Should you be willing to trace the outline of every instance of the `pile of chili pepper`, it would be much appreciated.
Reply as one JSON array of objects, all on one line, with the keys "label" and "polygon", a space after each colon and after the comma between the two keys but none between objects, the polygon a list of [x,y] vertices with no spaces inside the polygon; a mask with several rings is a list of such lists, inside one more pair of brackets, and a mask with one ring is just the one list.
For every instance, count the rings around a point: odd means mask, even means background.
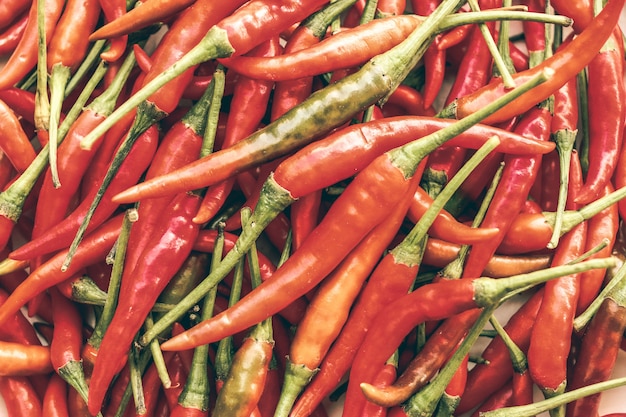
[{"label": "pile of chili pepper", "polygon": [[609,408],[610,390],[625,386],[626,379],[614,376],[626,348],[626,133],[625,37],[619,24],[626,0],[109,0],[3,0],[0,5],[0,393],[9,417],[256,416],[291,417],[516,416],[589,417],[626,415],[626,408]]}]

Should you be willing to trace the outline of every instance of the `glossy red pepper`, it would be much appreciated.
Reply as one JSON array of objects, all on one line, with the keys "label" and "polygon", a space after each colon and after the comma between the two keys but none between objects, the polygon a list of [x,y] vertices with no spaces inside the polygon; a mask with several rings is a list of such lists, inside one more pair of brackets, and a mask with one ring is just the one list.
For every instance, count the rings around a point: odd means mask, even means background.
[{"label": "glossy red pepper", "polygon": [[[120,295],[114,316],[103,337],[90,382],[88,407],[94,416],[99,411],[110,383],[116,373],[122,369],[134,336],[139,330],[158,296],[180,267],[190,252],[199,232],[199,227],[191,221],[200,203],[199,195],[185,193],[178,196],[168,205],[164,214],[165,221],[153,230],[151,238],[154,243],[146,246],[141,257],[142,261],[125,274],[120,289]],[[167,262],[163,264],[163,257],[166,253]]]},{"label": "glossy red pepper", "polygon": [[42,401],[38,394],[34,389],[28,378],[23,377],[0,377],[0,395],[4,399],[7,412],[12,416],[25,417],[42,416]]},{"label": "glossy red pepper", "polygon": [[3,29],[0,34],[0,55],[6,55],[12,52],[18,45],[24,33],[28,23],[28,11],[21,13],[9,27]]},{"label": "glossy red pepper", "polygon": [[[30,5],[28,22],[23,35],[4,66],[0,71],[0,90],[13,86],[28,74],[28,72],[34,68],[37,62],[37,41],[38,37],[37,18],[37,2],[33,1]],[[45,8],[45,32],[47,41],[50,41],[65,4],[65,0],[46,1]]]},{"label": "glossy red pepper", "polygon": [[17,116],[11,108],[4,101],[0,100],[0,131],[2,134],[0,137],[0,148],[8,158],[18,172],[23,172],[31,163],[35,159],[36,153]]},{"label": "glossy red pepper", "polygon": [[[101,59],[108,62],[114,62],[121,58],[125,52],[127,45],[128,38],[127,34],[120,34],[111,39],[108,50],[107,50],[100,54]],[[126,15],[126,1],[122,0],[106,1],[108,0],[99,0],[99,3],[102,10],[108,23],[114,20],[120,19]],[[88,39],[90,41],[94,41],[93,34],[91,34]]]}]

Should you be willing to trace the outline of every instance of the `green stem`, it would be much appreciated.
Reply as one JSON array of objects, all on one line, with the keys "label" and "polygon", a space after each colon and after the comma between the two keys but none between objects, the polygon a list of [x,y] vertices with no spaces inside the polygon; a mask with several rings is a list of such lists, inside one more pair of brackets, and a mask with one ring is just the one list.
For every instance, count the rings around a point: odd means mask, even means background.
[{"label": "green stem", "polygon": [[420,252],[426,242],[428,230],[431,226],[438,214],[449,199],[465,180],[488,154],[501,142],[497,136],[493,136],[485,142],[459,170],[432,202],[430,206],[408,234],[403,241],[392,250],[397,263],[402,263],[412,266],[419,262],[420,257],[416,256],[416,252]]},{"label": "green stem", "polygon": [[37,84],[35,100],[35,128],[38,130],[48,131],[48,123],[50,116],[50,105],[47,88],[47,45],[45,29],[45,2],[39,2],[37,5],[37,22],[38,42],[37,46],[38,50],[36,76]]},{"label": "green stem", "polygon": [[[171,387],[171,379],[167,370],[166,362],[163,353],[157,340],[153,340],[150,344],[149,347],[156,370],[160,380],[164,388],[167,389]],[[152,315],[149,313],[145,320],[144,324],[145,328],[149,328],[153,326],[154,322]]]},{"label": "green stem", "polygon": [[90,49],[81,63],[74,73],[68,81],[63,92],[66,98],[80,83],[91,69],[96,63],[101,63],[100,55],[106,44],[107,40],[99,40],[94,42]]},{"label": "green stem", "polygon": [[555,278],[578,273],[593,269],[603,269],[615,267],[617,260],[613,257],[607,258],[598,258],[574,264],[557,266],[524,274],[515,275],[505,278],[492,279],[488,278],[479,278],[474,281],[475,295],[475,301],[477,305],[485,307],[502,302],[506,298],[510,298],[511,294],[516,294],[520,291]]},{"label": "green stem", "polygon": [[88,343],[95,348],[99,348],[105,332],[114,314],[117,303],[117,297],[121,283],[121,277],[123,272],[125,256],[132,223],[137,220],[137,209],[129,209],[125,214],[118,239],[115,246],[115,255],[105,303],[100,318],[96,324],[91,336],[89,338]]},{"label": "green stem", "polygon": [[569,175],[571,157],[577,133],[577,131],[571,131],[566,129],[558,131],[553,135],[559,157],[559,169],[560,171],[559,192],[556,209],[552,236],[547,246],[550,250],[557,247],[561,234],[561,230],[563,222],[563,215],[565,210],[568,193]]},{"label": "green stem", "polygon": [[608,283],[604,287],[601,291],[587,308],[587,309],[574,319],[573,325],[574,329],[578,332],[582,331],[593,317],[599,308],[605,298],[609,297],[612,292],[617,288],[619,288],[619,284],[626,279],[626,263],[623,263]]},{"label": "green stem", "polygon": [[203,157],[213,152],[215,140],[218,124],[225,84],[225,72],[223,66],[218,65],[215,71],[214,71],[212,80],[205,94],[207,94],[209,98],[210,104],[206,113],[205,111],[205,128],[203,131],[203,142],[199,157]]},{"label": "green stem", "polygon": [[63,102],[65,97],[65,89],[70,76],[70,68],[62,64],[55,64],[52,68],[49,81],[50,99],[50,106],[48,128],[48,132],[50,148],[50,168],[53,185],[57,188],[61,186],[58,175],[57,164],[57,150],[59,137],[58,130]]},{"label": "green stem", "polygon": [[378,0],[366,0],[365,6],[361,15],[361,17],[359,23],[362,24],[369,22],[375,18],[378,2]]},{"label": "green stem", "polygon": [[626,377],[622,378],[617,378],[599,383],[593,384],[558,395],[554,397],[527,405],[502,408],[497,410],[480,413],[480,417],[530,417],[571,402],[583,397],[596,394],[608,390],[626,385]]},{"label": "green stem", "polygon": [[[507,67],[506,63],[501,55],[488,27],[484,24],[479,24],[479,28],[492,55],[496,67],[503,81],[503,85],[507,88],[514,88],[515,84]],[[468,0],[471,9],[476,12],[480,10],[479,6],[476,0]]]}]

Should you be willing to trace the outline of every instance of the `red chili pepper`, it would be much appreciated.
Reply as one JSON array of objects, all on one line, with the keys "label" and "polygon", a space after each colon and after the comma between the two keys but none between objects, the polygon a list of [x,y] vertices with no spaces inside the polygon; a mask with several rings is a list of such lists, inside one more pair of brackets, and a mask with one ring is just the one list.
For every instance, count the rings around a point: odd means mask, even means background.
[{"label": "red chili pepper", "polygon": [[[603,10],[583,32],[562,49],[538,65],[526,71],[516,73],[512,75],[516,84],[547,68],[551,68],[555,71],[555,75],[538,89],[521,97],[513,103],[504,107],[487,119],[485,123],[494,123],[507,120],[528,110],[549,96],[584,68],[596,55],[611,35],[617,23],[619,12],[625,4],[620,0],[613,0],[608,2]],[[469,95],[456,99],[453,112],[460,118],[475,111],[502,94],[505,90],[501,79],[497,79],[486,86]]]},{"label": "red chili pepper", "polygon": [[[158,129],[154,125],[151,129],[142,134],[135,147],[131,151],[128,156],[122,163],[117,175],[103,197],[105,204],[100,204],[95,214],[91,219],[90,225],[87,229],[88,233],[108,219],[119,205],[110,202],[110,196],[114,195],[120,190],[125,188],[130,184],[136,183],[151,161],[156,150],[158,139]],[[30,259],[69,246],[90,207],[96,192],[85,198],[79,206],[68,216],[64,220],[35,239],[28,242],[9,255],[22,259]]]},{"label": "red chili pepper", "polygon": [[[13,315],[5,325],[0,327],[0,336],[1,340],[18,343],[27,344],[32,344],[36,345],[41,344],[33,326],[20,310]],[[0,303],[3,304],[5,302],[9,295],[5,290],[0,290]],[[27,273],[24,272],[23,274],[19,274],[22,281],[26,277]],[[3,276],[3,284],[4,280],[5,276]]]},{"label": "red chili pepper", "polygon": [[6,0],[0,7],[0,29],[6,28],[14,22],[19,15],[28,10],[31,4],[28,0]]},{"label": "red chili pepper", "polygon": [[0,132],[2,132],[0,139],[0,148],[9,159],[18,172],[23,172],[31,163],[35,159],[36,153],[20,122],[17,116],[9,106],[4,101],[0,100]]},{"label": "red chili pepper", "polygon": [[42,401],[30,382],[27,377],[0,377],[0,395],[4,400],[7,411],[11,416],[22,417],[42,416]]},{"label": "red chili pepper", "polygon": [[12,52],[16,48],[24,34],[27,26],[29,13],[26,11],[21,14],[9,27],[3,29],[0,35],[0,55],[6,55]]},{"label": "red chili pepper", "polygon": [[[608,244],[592,256],[599,257],[608,256],[611,252],[615,244],[619,227],[619,216],[617,204],[613,204],[587,220],[588,225],[587,240],[585,244],[585,252],[590,250],[602,243],[604,239],[608,239]],[[588,271],[581,274],[579,295],[576,313],[579,314],[586,309],[597,296],[604,282],[605,274]],[[610,184],[605,187],[605,195],[613,191],[613,187]]]},{"label": "red chili pepper", "polygon": [[[166,342],[163,346],[175,347],[174,340],[196,343],[208,336],[221,338],[219,333],[206,330],[226,319],[230,324],[222,329],[226,332],[236,332],[249,326],[250,320],[254,323],[288,305],[291,300],[308,292],[339,264],[343,257],[356,246],[361,239],[378,224],[385,212],[396,206],[407,191],[415,189],[412,180],[416,170],[426,155],[460,131],[464,131],[491,111],[502,102],[498,101],[470,118],[439,131],[425,139],[411,143],[381,155],[361,171],[336,201],[315,231],[274,275],[274,279],[244,297],[237,305],[225,312]],[[272,193],[276,202],[293,200],[297,193],[278,185],[283,181],[277,175],[268,184],[276,188]],[[250,224],[257,228],[263,228],[267,214],[276,209],[264,205],[259,219],[253,213]],[[370,205],[373,209],[366,212],[377,214],[367,220],[362,216],[349,220],[356,213],[352,207],[361,206],[360,212]],[[407,153],[414,157],[397,163],[410,165],[406,168],[395,165],[394,160],[396,152]],[[291,274],[302,276],[306,267],[311,274],[307,281],[294,279]],[[351,233],[340,232],[345,223],[353,224]],[[519,89],[507,96],[502,101],[509,100],[519,94]],[[229,270],[233,267],[226,260],[220,263]],[[332,238],[337,244],[332,246],[320,242],[327,242]],[[237,315],[237,320],[232,320],[231,314]],[[318,262],[320,255],[326,262]],[[265,309],[258,307],[263,304],[267,305]],[[196,287],[197,292],[202,291],[201,287]],[[257,296],[261,299],[261,304],[256,300]],[[530,82],[525,88],[532,88]],[[195,333],[199,333],[200,337],[196,339]],[[259,232],[249,232],[253,235]]]},{"label": "red chili pepper", "polygon": [[38,195],[32,238],[37,238],[59,223],[63,221],[79,188],[84,175],[104,141],[111,137],[103,137],[89,150],[80,149],[80,139],[88,132],[100,123],[113,111],[117,99],[132,67],[132,57],[128,59],[120,70],[115,80],[108,89],[92,101],[82,112],[69,129],[57,151],[57,158],[58,178],[63,186],[58,188],[54,186],[50,169],[45,172],[42,185]]},{"label": "red chili pepper", "polygon": [[[394,353],[386,363],[384,367],[376,377],[373,385],[379,387],[383,387],[394,382],[397,376],[397,372],[398,362],[397,353]],[[363,417],[387,417],[387,407],[380,406],[373,403],[366,403],[362,412]]]},{"label": "red chili pepper", "polygon": [[[623,282],[618,284],[604,300],[591,321],[586,327],[580,348],[576,357],[576,362],[568,389],[574,389],[594,383],[608,380],[615,365],[620,344],[626,325],[626,314]],[[597,415],[601,397],[600,393],[575,400],[567,405],[567,415],[571,417]]]},{"label": "red chili pepper", "polygon": [[471,415],[471,417],[480,417],[480,413],[483,412],[499,409],[505,407],[511,406],[513,403],[512,399],[513,395],[512,385],[511,381],[509,381],[503,385],[479,406]]},{"label": "red chili pepper", "polygon": [[[580,275],[567,275],[545,284],[542,303],[532,330],[528,352],[528,367],[532,379],[547,397],[564,392],[567,381],[567,359],[570,352],[573,324],[579,292]],[[587,232],[587,222],[582,222],[563,236],[555,251],[551,266],[562,265],[574,260],[583,253]],[[582,183],[582,174],[578,158],[572,158],[569,189],[570,193],[579,188]],[[571,199],[567,201],[569,209],[577,206]],[[550,344],[545,344],[546,340],[550,340]]]},{"label": "red chili pepper", "polygon": [[48,42],[46,62],[49,74],[50,114],[48,134],[51,141],[58,141],[58,128],[61,112],[61,107],[65,97],[65,90],[72,72],[78,67],[84,58],[89,44],[88,35],[96,25],[100,12],[99,0],[68,0],[65,4],[61,15]]},{"label": "red chili pepper", "polygon": [[562,0],[552,0],[550,3],[557,13],[573,18],[573,28],[575,33],[579,33],[585,29],[590,24],[594,17],[594,13],[591,0],[572,1]]},{"label": "red chili pepper", "polygon": [[[110,382],[123,366],[134,335],[138,332],[159,294],[182,264],[190,252],[200,229],[190,221],[197,210],[200,200],[198,195],[185,193],[176,197],[168,206],[164,214],[165,221],[152,232],[153,245],[146,246],[141,257],[143,261],[135,266],[122,281],[118,303],[113,318],[104,335],[91,377],[88,406],[94,416],[99,411]],[[163,264],[163,257],[166,252],[168,261]]]},{"label": "red chili pepper", "polygon": [[42,415],[53,417],[69,417],[68,398],[67,400],[68,390],[66,383],[59,375],[53,374],[50,378],[45,394],[42,400]]},{"label": "red chili pepper", "polygon": [[[531,63],[530,66],[534,66],[544,60],[546,44],[545,43],[545,25],[541,23],[525,21],[523,23],[524,39],[529,55]],[[526,0],[522,3],[528,7],[528,12],[537,12],[544,13],[546,9],[545,0]]]},{"label": "red chili pepper", "polygon": [[65,381],[71,385],[73,389],[77,390],[83,399],[86,400],[88,387],[85,378],[82,362],[81,353],[83,342],[83,336],[82,332],[83,324],[81,315],[76,305],[68,299],[63,296],[56,288],[52,287],[49,291],[51,295],[54,330],[50,344],[51,361],[55,371]]},{"label": "red chili pepper", "polygon": [[[37,19],[37,2],[33,1],[30,6],[27,26],[21,39],[6,63],[0,71],[0,90],[7,88],[12,86],[22,79],[37,64],[37,40],[38,36]],[[46,2],[45,9],[45,29],[46,39],[49,43],[62,12],[66,0],[55,0]]]},{"label": "red chili pepper", "polygon": [[[504,239],[498,248],[498,253],[509,254],[515,254],[533,252],[544,249],[552,236],[555,213],[549,212],[543,212],[541,213],[520,213],[513,221]],[[622,188],[615,191],[585,206],[578,210],[568,211],[564,213],[562,232],[563,234],[581,222],[588,220],[603,210],[622,200],[626,190]],[[527,242],[529,235],[533,237],[531,242]],[[522,237],[525,236],[526,242]]]},{"label": "red chili pepper", "polygon": [[28,277],[16,288],[12,292],[9,298],[0,308],[0,324],[6,320],[28,302],[33,297],[54,285],[67,279],[86,266],[100,261],[108,253],[119,233],[122,216],[116,216],[88,235],[83,244],[77,251],[75,262],[65,271],[60,270],[67,251],[62,251],[56,254],[52,258],[30,273]]},{"label": "red chili pepper", "polygon": [[[476,242],[493,238],[499,232],[495,229],[473,228],[457,221],[451,214],[444,210],[441,210],[429,230],[429,236],[447,241],[452,243],[467,244],[471,244]],[[419,186],[414,196],[406,216],[415,224],[432,203],[433,199]]]},{"label": "red chili pepper", "polygon": [[[513,219],[519,212],[538,173],[541,161],[540,156],[522,157],[504,156],[504,169],[493,198],[481,226],[486,227],[497,227],[501,233],[495,238],[472,246],[464,268],[463,277],[479,277],[485,265],[490,257],[495,251],[507,232]],[[543,107],[537,107],[526,113],[515,129],[517,133],[534,138],[538,141],[549,141],[549,127],[551,115],[549,109]]]},{"label": "red chili pepper", "polygon": [[[101,59],[108,62],[114,62],[121,58],[125,52],[128,38],[127,34],[119,34],[116,36],[112,36],[108,50],[100,54]],[[109,25],[112,21],[120,19],[125,16],[127,7],[125,0],[116,0],[112,1],[104,0],[99,0],[99,4]],[[88,41],[94,41],[93,34],[88,37]],[[152,2],[148,2],[148,4],[152,4]]]},{"label": "red chili pepper", "polygon": [[[115,38],[126,35],[173,16],[194,4],[196,0],[152,0],[147,2],[143,2],[136,7],[125,13],[117,13],[109,18],[107,23],[96,30],[89,36],[89,40],[92,41],[103,39]],[[124,12],[126,7],[124,4]]]},{"label": "red chili pepper", "polygon": [[624,113],[626,97],[626,89],[623,78],[624,69],[623,62],[624,57],[622,43],[622,32],[616,29],[612,36],[587,66],[587,82],[589,145],[588,159],[589,163],[583,188],[576,193],[575,201],[582,204],[588,203],[596,199],[613,175],[619,154],[624,128]]}]

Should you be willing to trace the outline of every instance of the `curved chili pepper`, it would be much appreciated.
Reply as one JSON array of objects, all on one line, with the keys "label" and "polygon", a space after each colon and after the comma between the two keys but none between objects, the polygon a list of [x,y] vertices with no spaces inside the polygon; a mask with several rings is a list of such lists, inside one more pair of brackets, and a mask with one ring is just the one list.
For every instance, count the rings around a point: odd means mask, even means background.
[{"label": "curved chili pepper", "polygon": [[33,297],[54,285],[67,279],[86,266],[100,261],[108,253],[119,233],[122,216],[116,216],[106,222],[87,236],[83,246],[76,253],[76,263],[65,271],[61,271],[61,266],[66,253],[62,251],[56,254],[49,260],[33,271],[29,275],[11,294],[7,300],[0,308],[0,323],[4,322],[9,316],[17,311]]},{"label": "curved chili pepper", "polygon": [[[513,221],[504,239],[498,248],[498,253],[509,254],[524,253],[537,251],[543,249],[552,236],[555,213],[549,212],[543,212],[541,213],[520,213]],[[578,224],[591,218],[603,210],[622,200],[626,192],[626,189],[620,188],[577,210],[567,211],[564,214],[562,232],[563,234]],[[533,236],[533,243],[526,243],[519,237],[524,236],[527,240],[529,235]]]},{"label": "curved chili pepper", "polygon": [[[118,206],[114,203],[109,203],[110,196],[132,183],[136,183],[151,161],[157,147],[158,137],[158,129],[154,126],[138,139],[137,146],[132,149],[128,156],[122,163],[120,170],[103,198],[107,204],[101,204],[93,217],[87,230],[90,231],[108,219]],[[71,243],[78,228],[85,217],[95,193],[86,197],[82,203],[68,216],[64,220],[45,232],[37,238],[28,242],[13,252],[11,256],[15,256],[21,259],[30,259],[66,247]]]},{"label": "curved chili pepper", "polygon": [[[0,71],[0,90],[7,88],[12,86],[22,79],[37,64],[37,40],[38,36],[37,21],[37,2],[33,1],[30,6],[27,26],[22,37],[6,63]],[[45,29],[46,39],[49,43],[62,12],[66,0],[55,0],[53,1],[47,1],[45,7]]]},{"label": "curved chili pepper", "polygon": [[4,400],[7,411],[11,416],[27,417],[38,416],[42,415],[42,403],[41,399],[30,382],[27,377],[20,376],[18,377],[0,377],[0,395]]},{"label": "curved chili pepper", "polygon": [[[165,134],[154,156],[151,161],[145,176],[148,179],[168,172],[193,161],[199,157],[206,127],[206,113],[210,105],[210,94],[204,94],[185,114],[178,123],[174,124]],[[149,244],[152,230],[163,220],[162,213],[165,208],[172,200],[174,196],[167,196],[162,198],[145,200],[138,208],[139,219],[132,227],[129,239],[129,249],[126,255],[128,265],[135,265],[140,262],[141,253]]]},{"label": "curved chili pepper", "polygon": [[68,398],[68,389],[66,383],[59,375],[53,374],[50,378],[42,402],[42,415],[53,417],[69,417]]},{"label": "curved chili pepper", "polygon": [[[230,111],[227,118],[225,137],[221,148],[227,148],[242,140],[257,130],[266,112],[273,86],[273,82],[263,81],[250,78],[244,76],[240,76],[234,88]],[[208,189],[204,199],[210,204],[207,211],[203,202],[195,221],[201,224],[206,222],[214,216],[221,207],[227,196],[234,185],[234,179],[229,179]],[[278,38],[274,37],[258,46],[250,52],[251,56],[274,56],[279,55],[282,49],[279,44]],[[224,197],[219,205],[215,198],[214,190]]]},{"label": "curved chili pepper", "polygon": [[[512,74],[516,84],[546,68],[553,68],[556,74],[538,89],[529,94],[523,96],[515,102],[504,107],[486,120],[488,124],[507,120],[526,111],[547,98],[555,91],[577,74],[594,58],[611,35],[617,23],[619,12],[625,4],[620,0],[613,0],[608,2],[602,12],[596,16],[583,32],[562,49],[538,65],[528,70]],[[486,86],[469,95],[457,99],[452,110],[456,117],[461,118],[484,106],[505,91],[502,80],[497,79]],[[446,113],[445,109],[442,114]]]},{"label": "curved chili pepper", "polygon": [[0,132],[2,132],[0,139],[0,148],[9,159],[18,172],[23,172],[35,158],[36,154],[34,149],[21,124],[17,116],[9,106],[4,101],[0,100]]},{"label": "curved chili pepper", "polygon": [[[480,241],[490,239],[499,232],[495,229],[473,228],[459,222],[451,215],[446,210],[441,210],[429,230],[429,235],[433,237],[453,243],[464,244],[471,244]],[[417,189],[406,216],[415,224],[432,203],[432,199],[421,187]]]},{"label": "curved chili pepper", "polygon": [[[198,195],[185,193],[178,196],[168,205],[165,215],[167,220],[152,232],[153,245],[146,246],[141,257],[143,261],[135,266],[121,285],[119,299],[113,318],[104,335],[93,371],[90,384],[88,406],[94,416],[99,411],[109,384],[116,373],[120,371],[125,362],[125,358],[134,336],[141,327],[147,315],[159,294],[180,267],[190,252],[200,229],[191,220],[197,210],[200,200]],[[167,262],[164,266],[162,261],[163,254],[167,254]]]},{"label": "curved chili pepper", "polygon": [[[437,36],[424,55],[425,77],[424,94],[424,108],[430,107],[441,90],[445,73],[446,54],[445,49],[437,47],[441,36]],[[439,0],[431,0],[427,1],[412,1],[413,10],[417,15],[426,16],[436,9],[440,2]]]},{"label": "curved chili pepper", "polygon": [[[562,269],[576,268],[585,262],[573,266],[555,267],[529,274],[520,282],[520,276],[497,279],[482,278],[454,280],[444,280],[425,285],[387,305],[376,318],[368,332],[355,358],[352,366],[346,398],[347,403],[352,396],[357,402],[360,395],[360,383],[369,382],[385,361],[382,357],[388,358],[399,345],[408,332],[418,324],[427,320],[439,320],[478,307],[485,307],[493,303],[498,303],[500,298],[517,286],[523,288],[528,286],[530,279],[543,280],[551,279],[545,274],[555,274],[551,277],[557,277],[568,273],[557,273]],[[481,287],[483,282],[491,288],[483,293]],[[501,284],[504,288],[496,290]],[[474,287],[474,283],[482,283]]]},{"label": "curved chili pepper", "polygon": [[122,14],[111,15],[108,22],[93,32],[89,37],[90,42],[101,39],[117,38],[121,36],[128,35],[152,24],[157,23],[178,13],[190,6],[194,4],[196,0],[184,0],[180,1],[164,0],[152,0],[147,2],[143,2],[138,6]]},{"label": "curved chili pepper", "polygon": [[[398,362],[397,351],[388,360],[383,368],[376,377],[373,385],[378,387],[385,386],[394,382],[397,376]],[[364,407],[362,413],[363,417],[387,417],[387,408],[373,403],[367,403]]]},{"label": "curved chili pepper", "polygon": [[[108,62],[113,62],[122,57],[126,49],[128,38],[127,34],[120,34],[116,36],[112,36],[108,50],[107,50],[100,54],[101,59]],[[122,18],[125,16],[127,7],[125,0],[114,0],[116,1],[99,0],[100,7],[102,10],[108,23]],[[88,41],[93,41],[93,34],[88,37]]]},{"label": "curved chili pepper", "polygon": [[[589,164],[583,188],[576,193],[575,201],[584,204],[591,202],[601,193],[604,187],[613,175],[619,154],[624,128],[624,118],[619,116],[624,113],[624,103],[626,99],[626,89],[623,78],[623,48],[621,31],[615,30],[612,36],[587,66],[587,73],[588,87],[587,91],[588,103],[589,149],[588,158]],[[615,115],[608,117],[608,112]]]},{"label": "curved chili pepper", "polygon": [[2,30],[0,34],[0,55],[7,55],[15,49],[19,43],[25,32],[28,22],[29,12],[23,12],[10,26]]}]

